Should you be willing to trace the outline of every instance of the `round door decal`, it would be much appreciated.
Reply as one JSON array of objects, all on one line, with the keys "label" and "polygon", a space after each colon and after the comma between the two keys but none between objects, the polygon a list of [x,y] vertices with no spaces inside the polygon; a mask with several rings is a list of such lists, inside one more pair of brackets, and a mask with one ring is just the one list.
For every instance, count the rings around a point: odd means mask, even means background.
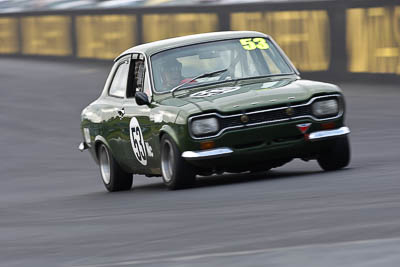
[{"label": "round door decal", "polygon": [[130,138],[133,151],[134,154],[138,161],[143,165],[147,165],[147,156],[145,144],[143,138],[142,132],[139,124],[136,118],[132,117],[129,128],[130,128]]}]

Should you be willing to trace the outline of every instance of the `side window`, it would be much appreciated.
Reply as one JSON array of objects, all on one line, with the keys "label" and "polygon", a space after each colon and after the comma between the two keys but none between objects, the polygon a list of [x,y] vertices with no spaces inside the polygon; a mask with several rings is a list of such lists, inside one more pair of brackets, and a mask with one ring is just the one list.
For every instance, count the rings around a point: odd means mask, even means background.
[{"label": "side window", "polygon": [[144,60],[140,59],[139,59],[135,61],[134,78],[136,87],[136,91],[143,91],[144,83],[144,77],[145,69]]},{"label": "side window", "polygon": [[150,95],[149,92],[150,88],[147,88],[148,79],[147,77],[145,65],[145,61],[143,55],[138,54],[134,54],[132,57],[131,70],[131,82],[128,82],[133,85],[128,86],[133,89],[128,90],[128,92],[127,96],[130,97],[134,97],[135,92],[140,91],[144,92]]},{"label": "side window", "polygon": [[126,60],[124,62],[119,65],[116,71],[113,79],[109,89],[109,95],[122,98],[124,97],[127,85],[128,77],[129,66],[129,62],[130,61]]}]

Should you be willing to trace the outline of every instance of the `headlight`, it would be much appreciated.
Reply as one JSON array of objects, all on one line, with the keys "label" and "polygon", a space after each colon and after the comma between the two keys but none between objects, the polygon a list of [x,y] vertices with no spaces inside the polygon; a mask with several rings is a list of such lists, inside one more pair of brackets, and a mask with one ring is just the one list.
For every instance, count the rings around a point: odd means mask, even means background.
[{"label": "headlight", "polygon": [[322,117],[331,115],[335,115],[339,112],[339,108],[338,101],[335,99],[332,99],[328,100],[318,101],[314,103],[313,102],[312,108],[313,114],[318,117]]},{"label": "headlight", "polygon": [[200,119],[196,119],[191,122],[191,129],[192,133],[196,136],[202,136],[210,134],[217,133],[219,129],[219,124],[217,119],[213,117],[208,117],[210,118]]}]

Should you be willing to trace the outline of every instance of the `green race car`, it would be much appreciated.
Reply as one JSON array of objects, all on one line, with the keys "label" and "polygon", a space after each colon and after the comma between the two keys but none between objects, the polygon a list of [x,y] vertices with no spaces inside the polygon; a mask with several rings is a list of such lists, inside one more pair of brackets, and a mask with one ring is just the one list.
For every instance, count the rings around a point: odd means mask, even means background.
[{"label": "green race car", "polygon": [[80,151],[88,149],[100,168],[101,177],[107,190],[112,191],[129,190],[132,185],[132,174],[143,174],[147,176],[162,176],[165,185],[171,190],[192,186],[197,175],[209,175],[213,173],[255,171],[265,171],[282,165],[297,157],[305,160],[316,159],[323,170],[335,170],[347,166],[351,158],[348,137],[350,130],[344,123],[345,108],[343,94],[336,85],[300,79],[299,73],[281,49],[269,36],[258,32],[242,31],[238,32],[218,32],[174,38],[140,45],[127,50],[117,57],[100,96],[82,111],[81,122],[83,141],[79,146]]}]

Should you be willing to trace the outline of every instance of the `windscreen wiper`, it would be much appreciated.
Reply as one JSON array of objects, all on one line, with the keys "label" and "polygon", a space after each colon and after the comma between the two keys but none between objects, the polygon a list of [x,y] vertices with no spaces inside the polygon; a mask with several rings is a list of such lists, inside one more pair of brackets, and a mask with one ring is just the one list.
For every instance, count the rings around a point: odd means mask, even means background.
[{"label": "windscreen wiper", "polygon": [[[273,74],[257,76],[246,77],[242,78],[234,79],[231,80],[236,82],[234,83],[238,83],[240,81],[256,79],[262,79],[275,77],[284,76],[292,75],[296,75],[296,73],[292,72],[294,73],[287,73]],[[258,82],[257,80],[256,84]]]},{"label": "windscreen wiper", "polygon": [[173,88],[170,92],[171,92],[173,97],[174,97],[174,92],[178,90],[183,87],[183,86],[196,80],[200,78],[211,77],[215,76],[216,75],[227,71],[228,70],[227,68],[225,69],[219,70],[202,74],[195,77]]}]

